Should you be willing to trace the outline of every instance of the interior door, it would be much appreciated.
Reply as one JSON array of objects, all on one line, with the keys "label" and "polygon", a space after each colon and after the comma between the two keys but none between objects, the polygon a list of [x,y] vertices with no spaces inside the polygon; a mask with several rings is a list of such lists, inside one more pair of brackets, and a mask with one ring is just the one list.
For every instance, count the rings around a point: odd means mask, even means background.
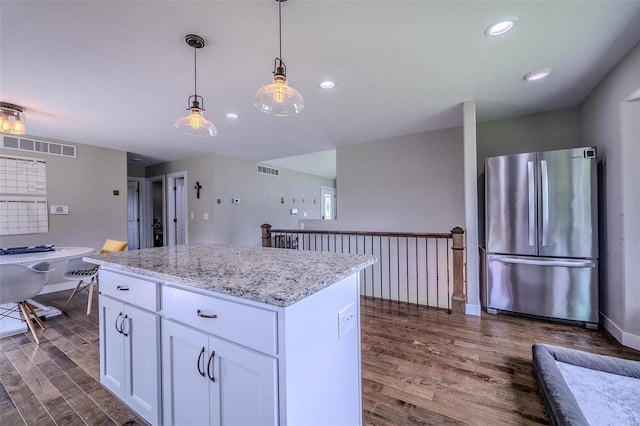
[{"label": "interior door", "polygon": [[539,200],[539,254],[545,256],[583,258],[596,258],[598,253],[597,210],[597,170],[596,151],[592,148],[576,148],[578,149],[558,150],[539,153],[540,181]]},{"label": "interior door", "polygon": [[165,233],[167,238],[165,245],[173,246],[174,245],[187,244],[188,240],[187,223],[186,219],[187,215],[187,197],[185,192],[186,178],[186,172],[178,172],[167,175],[167,232]]},{"label": "interior door", "polygon": [[139,203],[139,182],[129,181],[127,187],[127,232],[128,250],[136,250],[140,248],[140,225],[139,210],[140,212]]},{"label": "interior door", "polygon": [[492,253],[531,255],[537,255],[537,216],[536,209],[537,187],[536,153],[521,154],[488,158],[485,162],[485,196],[487,252]]}]

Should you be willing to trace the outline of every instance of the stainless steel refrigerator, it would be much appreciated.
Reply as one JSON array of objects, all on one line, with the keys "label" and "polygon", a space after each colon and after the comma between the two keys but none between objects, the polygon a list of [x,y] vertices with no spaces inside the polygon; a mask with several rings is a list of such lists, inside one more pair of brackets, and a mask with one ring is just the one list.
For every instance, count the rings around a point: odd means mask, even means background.
[{"label": "stainless steel refrigerator", "polygon": [[485,159],[485,221],[486,225],[485,302],[488,313],[505,311],[566,320],[584,322],[587,327],[598,327],[598,263],[597,156],[595,147],[580,148],[494,157]]}]

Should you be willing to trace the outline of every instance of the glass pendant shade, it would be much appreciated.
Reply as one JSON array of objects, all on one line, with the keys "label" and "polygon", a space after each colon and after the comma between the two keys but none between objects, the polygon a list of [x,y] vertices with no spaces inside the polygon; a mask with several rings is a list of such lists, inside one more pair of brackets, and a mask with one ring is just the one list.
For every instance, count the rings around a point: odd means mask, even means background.
[{"label": "glass pendant shade", "polygon": [[278,4],[279,42],[279,50],[280,56],[274,59],[273,79],[273,83],[261,87],[256,94],[253,100],[255,107],[261,111],[274,116],[288,116],[297,114],[303,111],[304,107],[304,102],[300,93],[294,88],[287,84],[286,70],[286,66],[282,59],[282,27],[281,4],[287,0],[276,0]]},{"label": "glass pendant shade", "polygon": [[188,115],[180,118],[176,121],[175,126],[179,131],[188,135],[199,136],[216,136],[218,132],[214,124],[203,116],[201,108],[192,107]]},{"label": "glass pendant shade", "polygon": [[300,93],[294,88],[288,85],[284,75],[275,74],[273,83],[266,85],[259,89],[254,98],[254,105],[260,110],[271,115],[280,116],[285,116],[294,115],[301,112],[304,108],[304,102]]},{"label": "glass pendant shade", "polygon": [[190,112],[187,116],[179,118],[174,125],[178,130],[185,134],[195,136],[216,136],[218,132],[214,124],[210,121],[206,119],[202,113],[204,110],[204,101],[202,96],[197,95],[197,71],[196,52],[205,46],[205,42],[203,38],[194,34],[189,34],[185,36],[185,41],[190,47],[194,48],[194,95],[189,96],[187,104],[187,108]]},{"label": "glass pendant shade", "polygon": [[0,102],[0,132],[2,133],[18,135],[22,135],[26,133],[25,118],[22,107],[12,104]]}]

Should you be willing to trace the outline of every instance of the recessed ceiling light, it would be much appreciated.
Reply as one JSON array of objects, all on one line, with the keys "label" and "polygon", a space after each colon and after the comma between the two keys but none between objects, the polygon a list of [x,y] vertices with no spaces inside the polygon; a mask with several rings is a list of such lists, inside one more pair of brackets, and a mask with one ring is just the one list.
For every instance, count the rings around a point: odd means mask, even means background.
[{"label": "recessed ceiling light", "polygon": [[336,84],[335,83],[335,82],[327,80],[320,83],[320,87],[323,89],[327,89],[326,90],[334,88]]},{"label": "recessed ceiling light", "polygon": [[239,115],[235,113],[228,113],[224,116],[226,116],[226,118],[231,119],[235,119],[239,118]]},{"label": "recessed ceiling light", "polygon": [[551,68],[545,68],[535,71],[531,72],[527,74],[523,77],[524,80],[529,81],[535,81],[543,79],[549,76],[551,72]]},{"label": "recessed ceiling light", "polygon": [[506,18],[495,22],[488,26],[485,30],[485,35],[489,37],[496,36],[504,34],[513,28],[517,22],[517,18],[512,17]]}]

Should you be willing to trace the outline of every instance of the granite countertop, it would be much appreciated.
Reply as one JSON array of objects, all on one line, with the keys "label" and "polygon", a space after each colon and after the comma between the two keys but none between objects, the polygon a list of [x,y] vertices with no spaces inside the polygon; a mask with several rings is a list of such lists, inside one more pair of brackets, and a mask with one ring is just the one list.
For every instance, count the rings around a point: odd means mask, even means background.
[{"label": "granite countertop", "polygon": [[210,244],[185,245],[145,249],[85,256],[85,260],[108,267],[159,279],[278,306],[288,306],[363,269],[377,261],[373,255],[329,253],[275,248],[249,247],[238,247]]}]

